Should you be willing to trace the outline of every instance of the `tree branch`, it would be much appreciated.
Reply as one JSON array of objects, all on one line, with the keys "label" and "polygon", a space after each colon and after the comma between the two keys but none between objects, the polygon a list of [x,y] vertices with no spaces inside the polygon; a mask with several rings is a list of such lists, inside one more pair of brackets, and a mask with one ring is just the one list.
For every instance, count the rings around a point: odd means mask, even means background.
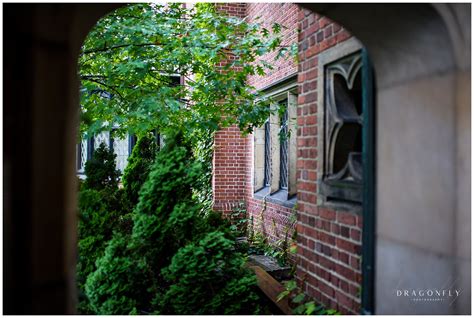
[{"label": "tree branch", "polygon": [[81,75],[81,79],[88,81],[93,82],[100,85],[105,87],[113,91],[124,101],[126,101],[126,100],[120,93],[116,88],[110,85],[108,85],[100,81],[96,80],[92,78],[82,78],[82,76]]},{"label": "tree branch", "polygon": [[[138,47],[155,46],[159,46],[163,47],[164,45],[157,43],[140,43],[136,44],[134,43],[130,43],[128,44],[124,44],[113,46],[107,47],[104,43],[104,48],[96,48],[83,51],[80,55],[80,56],[97,53],[106,52],[121,48],[134,46]],[[189,48],[198,48],[215,49],[218,47],[214,46],[194,46],[184,45],[184,47]],[[230,54],[236,56],[238,56],[229,49],[223,48],[222,49],[226,54]],[[279,45],[278,48],[288,48],[291,46],[289,45]],[[257,47],[264,47],[262,46],[254,46]]]},{"label": "tree branch", "polygon": [[116,49],[133,46],[141,47],[148,46],[162,46],[162,45],[154,43],[144,43],[140,44],[125,44],[107,47],[105,46],[102,48],[97,48],[83,51],[80,55],[82,56],[83,55],[95,53],[105,52],[110,51]]},{"label": "tree branch", "polygon": [[106,78],[106,76],[102,75],[82,75],[80,76],[81,80],[95,79],[98,78]]}]

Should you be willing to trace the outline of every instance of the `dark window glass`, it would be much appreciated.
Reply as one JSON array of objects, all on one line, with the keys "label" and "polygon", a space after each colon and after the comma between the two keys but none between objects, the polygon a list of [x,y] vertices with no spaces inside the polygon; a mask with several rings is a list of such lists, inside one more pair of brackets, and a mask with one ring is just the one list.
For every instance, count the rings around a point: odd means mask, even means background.
[{"label": "dark window glass", "polygon": [[83,149],[82,144],[82,142],[81,141],[78,145],[77,143],[76,152],[76,167],[77,171],[81,170],[82,164],[82,159],[83,151],[86,149]]},{"label": "dark window glass", "polygon": [[269,187],[271,182],[271,152],[270,125],[270,121],[268,120],[265,124],[265,141],[264,139],[265,145],[264,166],[264,185],[265,187]]},{"label": "dark window glass", "polygon": [[129,138],[129,156],[131,155],[134,147],[137,141],[137,137],[135,135],[131,135],[130,133]]},{"label": "dark window glass", "polygon": [[287,100],[283,101],[286,108],[280,120],[281,125],[280,126],[280,188],[288,190],[288,130],[288,113]]}]

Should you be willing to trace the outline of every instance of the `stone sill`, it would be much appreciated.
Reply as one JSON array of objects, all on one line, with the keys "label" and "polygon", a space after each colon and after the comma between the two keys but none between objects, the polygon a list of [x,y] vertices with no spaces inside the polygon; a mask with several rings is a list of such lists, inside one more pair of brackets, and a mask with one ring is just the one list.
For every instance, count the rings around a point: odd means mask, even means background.
[{"label": "stone sill", "polygon": [[292,208],[295,206],[297,199],[296,195],[289,196],[287,190],[281,189],[273,193],[270,193],[270,187],[264,187],[254,193],[254,199],[266,200],[268,202],[277,204],[288,208]]}]

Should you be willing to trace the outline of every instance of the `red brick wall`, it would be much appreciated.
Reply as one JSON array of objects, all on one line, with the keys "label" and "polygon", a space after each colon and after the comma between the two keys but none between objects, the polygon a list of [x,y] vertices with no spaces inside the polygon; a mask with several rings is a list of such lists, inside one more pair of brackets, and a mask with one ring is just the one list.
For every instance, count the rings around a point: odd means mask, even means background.
[{"label": "red brick wall", "polygon": [[[245,138],[242,138],[239,129],[235,126],[218,131],[215,135],[214,141],[213,174],[212,180],[213,194],[213,209],[221,212],[228,213],[245,201],[246,160],[246,143]],[[229,15],[244,18],[246,14],[246,3],[219,3],[215,5],[219,11]]]},{"label": "red brick wall", "polygon": [[[264,209],[262,200],[254,198],[253,177],[252,173],[253,167],[253,141],[251,136],[248,136],[246,146],[247,162],[246,169],[247,173],[246,184],[246,195],[247,209],[249,216],[253,218],[256,231],[264,233],[271,243],[283,239],[286,231],[291,222],[290,218],[292,213],[292,209],[278,204],[267,202]],[[271,30],[273,23],[279,23],[287,28],[282,30],[282,46],[288,46],[297,42],[298,13],[299,9],[297,5],[289,3],[249,3],[247,10],[247,21],[261,23],[261,26]],[[291,75],[296,75],[297,71],[297,64],[294,59],[279,59],[275,61],[276,53],[270,53],[262,57],[264,60],[273,65],[273,70],[268,70],[266,76],[253,76],[248,79],[248,83],[254,86],[258,89],[266,88]]]},{"label": "red brick wall", "polygon": [[[318,143],[322,143],[321,136],[317,135],[318,125],[323,124],[317,116],[317,83],[322,80],[322,74],[318,74],[318,54],[352,37],[346,30],[324,17],[300,9],[294,4],[249,3],[246,5],[234,3],[232,4],[220,4],[219,7],[229,13],[248,15],[248,21],[253,22],[260,15],[265,27],[270,27],[273,22],[281,23],[288,27],[284,32],[283,46],[298,40],[299,48],[299,61],[297,65],[291,60],[275,62],[272,55],[264,56],[266,60],[274,65],[274,70],[264,77],[251,77],[248,82],[259,89],[267,87],[291,74],[298,73],[298,87],[297,176],[297,213],[298,253],[296,258],[297,266],[297,280],[306,293],[322,304],[338,310],[345,314],[360,312],[360,292],[361,276],[360,263],[362,218],[349,212],[331,210],[318,207],[317,202],[318,162],[323,161],[317,150]],[[233,127],[218,132],[215,138],[214,175],[213,179],[215,210],[230,211],[242,201],[246,202],[247,210],[253,218],[256,230],[265,233],[271,242],[281,239],[292,213],[291,209],[268,201],[265,206],[262,201],[253,197],[253,142],[251,137],[242,138],[237,128]]]},{"label": "red brick wall", "polygon": [[[287,28],[282,28],[281,34],[282,40],[281,46],[287,46],[297,42],[298,13],[299,9],[297,5],[290,3],[249,3],[247,10],[247,21],[260,23],[264,27],[271,31],[273,23],[278,23]],[[293,59],[281,59],[275,60],[277,52],[272,52],[263,57],[264,60],[273,65],[273,70],[268,70],[266,76],[251,76],[248,81],[250,85],[254,85],[258,90],[267,87],[273,84],[279,80],[297,72],[297,65]]]},{"label": "red brick wall", "polygon": [[[253,199],[253,178],[252,174],[253,160],[253,146],[251,137],[242,138],[237,128],[234,127],[217,132],[215,139],[215,145],[213,177],[214,203],[214,210],[229,212],[241,202],[246,202],[247,209],[254,218],[256,225],[261,219],[261,200]],[[274,21],[288,27],[282,31],[282,45],[289,45],[297,42],[298,6],[293,4],[284,3],[280,4],[262,3],[218,3],[217,8],[227,14],[243,17],[247,17],[248,22],[257,22],[256,17],[260,16],[259,23],[270,30]],[[254,86],[258,89],[271,85],[279,80],[297,72],[297,65],[293,59],[274,60],[276,52],[262,57],[275,67],[265,76],[253,76],[249,78],[249,84]],[[284,231],[292,210],[278,205],[269,204],[263,214],[265,222],[264,227],[271,240],[276,240],[277,235],[274,231],[274,221],[279,232]],[[244,154],[244,158],[239,157],[235,154]],[[257,227],[262,230],[262,224]]]},{"label": "red brick wall", "polygon": [[239,203],[244,202],[245,198],[246,168],[246,140],[242,138],[240,130],[235,126],[221,130],[216,133],[214,140],[213,175],[212,179],[214,200],[214,210],[227,213],[239,206]]},{"label": "red brick wall", "polygon": [[244,18],[246,15],[247,6],[246,3],[216,3],[216,9],[230,16],[232,16]]},{"label": "red brick wall", "polygon": [[297,164],[298,214],[297,230],[298,234],[297,272],[298,282],[308,295],[327,306],[336,309],[345,314],[360,312],[360,297],[361,271],[360,267],[362,218],[352,212],[336,211],[317,206],[317,200],[318,162],[322,162],[322,154],[317,153],[317,144],[323,142],[322,137],[317,135],[317,127],[322,124],[322,118],[317,117],[318,102],[317,89],[317,82],[323,80],[323,74],[318,74],[318,53],[322,52],[351,37],[349,33],[338,25],[326,18],[305,10],[299,13],[299,26],[301,31],[298,38],[299,42],[299,61],[298,84],[299,88],[298,105],[298,130],[297,134],[298,156]]}]

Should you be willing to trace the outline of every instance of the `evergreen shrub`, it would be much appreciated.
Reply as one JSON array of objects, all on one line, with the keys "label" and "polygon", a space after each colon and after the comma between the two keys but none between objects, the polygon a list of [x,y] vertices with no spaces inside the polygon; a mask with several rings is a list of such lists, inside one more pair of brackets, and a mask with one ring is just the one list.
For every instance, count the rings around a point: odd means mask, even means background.
[{"label": "evergreen shrub", "polygon": [[255,292],[256,284],[256,276],[244,267],[244,257],[235,251],[235,241],[225,237],[224,233],[216,231],[207,234],[199,241],[190,243],[179,250],[173,258],[171,264],[162,271],[164,277],[171,285],[163,297],[158,300],[163,314],[180,314],[184,315],[195,314],[259,314],[258,296]]},{"label": "evergreen shrub", "polygon": [[87,178],[84,182],[84,188],[100,190],[106,188],[116,188],[118,184],[120,173],[116,168],[115,163],[116,156],[113,151],[107,147],[104,143],[101,143],[99,147],[95,149],[92,158],[85,163],[85,174]]},{"label": "evergreen shrub", "polygon": [[97,270],[92,273],[87,279],[85,290],[90,303],[90,306],[94,314],[104,315],[127,314],[142,314],[147,312],[140,312],[138,308],[145,309],[150,302],[149,295],[149,291],[151,279],[149,278],[151,270],[147,266],[145,259],[139,256],[128,247],[130,240],[129,236],[117,232],[107,245],[105,252],[97,261]]},{"label": "evergreen shrub", "polygon": [[139,138],[133,149],[123,174],[122,182],[126,195],[127,199],[133,206],[137,204],[140,190],[146,180],[151,169],[151,167],[155,159],[158,148],[155,138],[151,133]]},{"label": "evergreen shrub", "polygon": [[85,168],[86,180],[80,183],[80,188],[78,199],[79,220],[78,225],[78,258],[76,271],[79,299],[78,311],[83,314],[90,314],[94,312],[85,293],[85,285],[88,276],[96,270],[96,260],[103,255],[107,243],[116,231],[127,233],[131,230],[130,221],[127,217],[129,204],[125,200],[124,191],[118,188],[118,179],[119,173],[115,168],[115,154],[102,144],[94,153],[92,158],[86,164]]},{"label": "evergreen shrub", "polygon": [[198,186],[203,164],[195,160],[191,151],[183,144],[178,136],[168,138],[165,146],[158,154],[146,181],[140,190],[138,203],[132,213],[133,227],[130,235],[115,236],[108,245],[105,254],[96,261],[97,269],[88,277],[85,290],[94,312],[98,314],[120,314],[139,313],[169,314],[224,313],[230,314],[245,313],[253,313],[259,309],[258,297],[254,291],[256,284],[255,276],[243,268],[244,257],[235,250],[235,239],[224,221],[217,221],[217,215],[211,211],[204,212],[203,207],[193,194],[193,189]]}]

